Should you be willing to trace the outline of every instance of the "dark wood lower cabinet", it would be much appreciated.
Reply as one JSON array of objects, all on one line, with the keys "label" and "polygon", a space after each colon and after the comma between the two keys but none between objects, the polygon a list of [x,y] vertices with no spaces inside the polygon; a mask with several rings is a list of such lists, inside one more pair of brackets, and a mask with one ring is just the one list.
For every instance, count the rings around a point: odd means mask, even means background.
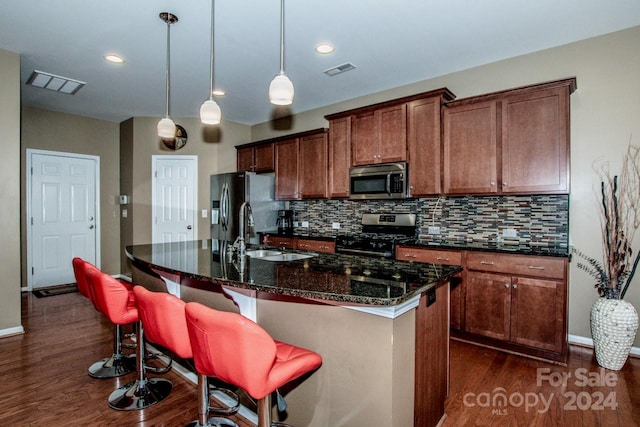
[{"label": "dark wood lower cabinet", "polygon": [[396,249],[396,259],[438,264],[461,265],[464,269],[461,274],[453,278],[450,289],[450,326],[452,337],[520,354],[562,363],[566,362],[568,352],[567,333],[567,285],[568,259],[564,257],[538,256],[472,251],[442,250],[400,245]]}]

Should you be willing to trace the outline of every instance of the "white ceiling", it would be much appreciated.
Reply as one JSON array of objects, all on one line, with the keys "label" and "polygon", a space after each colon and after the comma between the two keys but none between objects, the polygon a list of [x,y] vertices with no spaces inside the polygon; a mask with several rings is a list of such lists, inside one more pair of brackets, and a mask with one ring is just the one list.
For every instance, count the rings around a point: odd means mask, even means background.
[{"label": "white ceiling", "polygon": [[[285,68],[295,87],[295,98],[290,112],[295,113],[491,62],[635,26],[640,25],[640,0],[287,0],[285,6]],[[133,116],[163,116],[165,106],[165,73],[166,25],[158,16],[160,12],[171,12],[178,16],[179,22],[171,27],[171,117],[197,117],[200,105],[209,95],[209,73],[210,0],[1,0],[0,7],[3,21],[0,27],[0,48],[21,54],[21,83],[25,82],[34,69],[85,81],[87,85],[73,96],[21,85],[23,105],[119,122]],[[250,125],[266,121],[274,114],[268,99],[268,85],[279,69],[279,0],[216,0],[215,84],[228,94],[219,100],[224,119]],[[330,78],[322,71],[346,62],[354,63],[357,69]],[[331,42],[337,48],[332,55],[318,55],[313,47],[321,41]],[[127,62],[122,65],[107,64],[102,55],[112,52],[121,55]]]}]

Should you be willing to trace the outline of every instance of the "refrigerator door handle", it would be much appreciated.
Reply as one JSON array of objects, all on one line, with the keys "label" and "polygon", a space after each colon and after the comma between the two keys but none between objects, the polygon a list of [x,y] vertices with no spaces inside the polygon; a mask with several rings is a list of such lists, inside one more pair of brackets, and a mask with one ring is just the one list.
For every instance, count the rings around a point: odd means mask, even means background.
[{"label": "refrigerator door handle", "polygon": [[226,183],[223,183],[221,190],[220,205],[220,224],[223,230],[225,229],[225,193]]},{"label": "refrigerator door handle", "polygon": [[222,209],[223,215],[223,227],[225,231],[228,229],[229,221],[229,184],[225,183],[223,187],[223,200],[224,204]]}]

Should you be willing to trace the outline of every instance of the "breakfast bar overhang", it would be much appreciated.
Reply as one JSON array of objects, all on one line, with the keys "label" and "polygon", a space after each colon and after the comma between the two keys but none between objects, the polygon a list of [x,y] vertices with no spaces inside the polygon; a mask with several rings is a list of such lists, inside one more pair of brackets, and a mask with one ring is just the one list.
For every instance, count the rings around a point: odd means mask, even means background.
[{"label": "breakfast bar overhang", "polygon": [[285,422],[299,426],[358,426],[368,425],[396,427],[437,425],[444,416],[444,403],[448,390],[449,350],[449,280],[460,271],[461,267],[409,262],[360,256],[287,251],[302,255],[296,260],[269,260],[265,258],[231,255],[226,241],[200,240],[195,241],[127,246],[126,251],[132,262],[134,283],[153,288],[158,276],[164,281],[167,290],[187,301],[197,301],[216,309],[239,312],[258,323],[277,340],[288,342],[318,352],[323,358],[323,364],[318,370],[281,390],[288,404]]}]

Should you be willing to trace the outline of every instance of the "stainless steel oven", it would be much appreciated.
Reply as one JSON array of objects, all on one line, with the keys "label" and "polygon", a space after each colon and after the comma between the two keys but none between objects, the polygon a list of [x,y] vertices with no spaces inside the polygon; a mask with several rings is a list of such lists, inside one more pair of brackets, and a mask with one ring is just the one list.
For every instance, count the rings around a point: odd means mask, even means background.
[{"label": "stainless steel oven", "polygon": [[404,162],[391,163],[353,167],[350,170],[350,199],[403,199],[408,197],[408,166],[405,161]]}]

